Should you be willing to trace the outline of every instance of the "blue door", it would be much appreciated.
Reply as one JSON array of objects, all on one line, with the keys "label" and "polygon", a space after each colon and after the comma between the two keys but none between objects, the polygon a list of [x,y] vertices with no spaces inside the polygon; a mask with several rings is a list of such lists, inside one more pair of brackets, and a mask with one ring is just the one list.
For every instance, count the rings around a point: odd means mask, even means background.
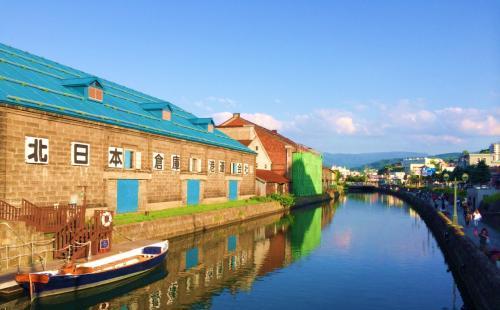
[{"label": "blue door", "polygon": [[227,248],[228,252],[232,252],[236,250],[237,244],[237,239],[236,235],[232,235],[228,237]]},{"label": "blue door", "polygon": [[138,196],[139,184],[138,180],[117,180],[117,213],[136,212],[138,209]]},{"label": "blue door", "polygon": [[184,269],[188,270],[198,265],[198,250],[197,246],[186,251],[185,257],[186,261],[186,268]]},{"label": "blue door", "polygon": [[238,196],[238,181],[236,180],[230,180],[229,183],[229,194],[228,196],[229,200],[237,200]]},{"label": "blue door", "polygon": [[197,205],[199,204],[200,192],[200,180],[187,180],[187,205]]}]

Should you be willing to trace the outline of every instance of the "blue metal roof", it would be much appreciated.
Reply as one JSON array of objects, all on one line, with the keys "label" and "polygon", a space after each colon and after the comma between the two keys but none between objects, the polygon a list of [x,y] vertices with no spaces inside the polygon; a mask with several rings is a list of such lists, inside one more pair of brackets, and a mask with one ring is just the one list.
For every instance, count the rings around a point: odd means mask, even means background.
[{"label": "blue metal roof", "polygon": [[[196,116],[171,103],[80,71],[8,46],[0,43],[0,101],[12,106],[21,106],[123,127],[180,139],[192,141],[249,153],[256,153],[215,128],[213,132],[208,132],[205,126],[198,126],[207,123],[207,119],[201,119],[193,122]],[[87,98],[77,86],[87,86],[97,81],[103,87],[104,97],[102,103]],[[172,112],[171,121],[163,120],[151,110],[166,108]]]}]

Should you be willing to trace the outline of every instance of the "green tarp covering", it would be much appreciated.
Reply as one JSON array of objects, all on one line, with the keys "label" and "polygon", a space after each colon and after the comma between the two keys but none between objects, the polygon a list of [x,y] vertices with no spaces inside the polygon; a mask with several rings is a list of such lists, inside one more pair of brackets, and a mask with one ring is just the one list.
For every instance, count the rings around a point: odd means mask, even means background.
[{"label": "green tarp covering", "polygon": [[301,153],[293,153],[292,176],[292,191],[295,196],[309,196],[322,194],[322,156],[307,152]]}]

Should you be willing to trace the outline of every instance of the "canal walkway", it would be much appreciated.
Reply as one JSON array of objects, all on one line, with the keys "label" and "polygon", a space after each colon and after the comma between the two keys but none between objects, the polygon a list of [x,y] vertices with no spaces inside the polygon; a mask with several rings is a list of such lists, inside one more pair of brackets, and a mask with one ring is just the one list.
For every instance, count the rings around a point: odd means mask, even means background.
[{"label": "canal walkway", "polygon": [[[458,215],[458,222],[466,236],[476,245],[479,247],[480,243],[479,234],[483,228],[487,229],[489,235],[489,239],[488,250],[500,250],[500,231],[494,227],[483,221],[480,221],[477,228],[472,221],[467,225],[463,216],[463,210],[461,207],[457,207]],[[446,212],[451,215],[453,214],[453,206],[451,203],[448,207]],[[433,205],[432,199],[429,199],[429,204]],[[497,266],[500,267],[500,266],[497,262]]]}]

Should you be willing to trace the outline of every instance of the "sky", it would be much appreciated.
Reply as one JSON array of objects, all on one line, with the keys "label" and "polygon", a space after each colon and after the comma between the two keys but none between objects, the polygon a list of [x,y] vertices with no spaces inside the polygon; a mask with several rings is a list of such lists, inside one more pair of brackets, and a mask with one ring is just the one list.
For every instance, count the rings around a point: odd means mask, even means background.
[{"label": "sky", "polygon": [[217,124],[229,118],[233,112],[323,152],[354,153],[389,151],[412,151],[433,154],[466,150],[473,151],[483,149],[500,140],[500,1],[176,1],[88,1],[80,3],[69,1],[6,1],[1,4],[3,14],[0,20],[0,42],[107,79],[171,102],[201,117],[213,117]]}]

